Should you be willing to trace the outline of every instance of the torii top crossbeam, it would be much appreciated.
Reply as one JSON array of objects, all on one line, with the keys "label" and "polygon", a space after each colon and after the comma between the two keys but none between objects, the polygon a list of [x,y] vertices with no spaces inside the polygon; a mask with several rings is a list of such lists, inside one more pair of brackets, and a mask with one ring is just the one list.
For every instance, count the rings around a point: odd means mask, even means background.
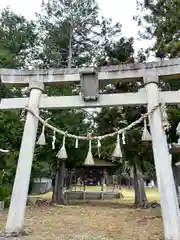
[{"label": "torii top crossbeam", "polygon": [[[162,60],[158,62],[126,64],[115,66],[102,67],[98,69],[90,68],[70,69],[72,70],[62,69],[38,70],[22,70],[0,69],[1,82],[8,86],[27,86],[34,81],[43,83],[46,85],[57,85],[65,83],[77,83],[81,82],[81,87],[91,96],[96,94],[99,89],[99,85],[105,85],[109,83],[113,84],[119,81],[134,81],[143,80],[145,84],[148,79],[156,81],[160,78],[165,79],[176,79],[180,78],[180,57],[175,59],[167,60]],[[138,92],[134,93],[109,94],[101,95],[97,101],[91,101],[87,102],[78,96],[51,96],[53,97],[42,96],[40,100],[39,107],[44,109],[73,108],[99,107],[121,105],[142,105],[147,104],[147,98],[144,92]],[[0,109],[23,109],[28,103],[29,98],[16,98],[14,99],[2,99],[0,105]],[[180,104],[180,94],[178,90],[173,92],[169,91],[164,92],[160,92],[160,99],[168,104]],[[86,74],[86,78],[81,79],[84,74]]]},{"label": "torii top crossbeam", "polygon": [[34,70],[28,70],[0,69],[1,80],[3,84],[20,85],[27,85],[32,80],[37,80],[37,74],[39,77],[39,81],[43,81],[44,84],[50,85],[59,83],[72,82],[79,82],[81,73],[96,71],[97,72],[98,80],[113,83],[112,80],[128,80],[132,81],[135,80],[139,80],[143,78],[144,74],[148,72],[150,74],[155,72],[161,78],[165,79],[170,78],[170,79],[175,78],[180,78],[180,58],[175,58],[177,59],[163,60],[156,62],[126,64],[111,66],[103,67],[95,69],[93,68],[79,68],[81,69],[75,68],[70,70],[66,69]]}]

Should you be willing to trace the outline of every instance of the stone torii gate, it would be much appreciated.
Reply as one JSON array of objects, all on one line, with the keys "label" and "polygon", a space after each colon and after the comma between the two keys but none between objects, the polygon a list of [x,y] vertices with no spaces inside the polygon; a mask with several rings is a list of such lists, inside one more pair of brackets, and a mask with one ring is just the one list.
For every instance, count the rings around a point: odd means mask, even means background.
[{"label": "stone torii gate", "polygon": [[[42,70],[14,70],[0,69],[1,82],[6,85],[17,86],[29,86],[30,92],[29,98],[2,99],[0,105],[0,110],[11,109],[22,109],[27,106],[39,115],[39,109],[52,109],[79,108],[96,107],[122,105],[146,105],[149,111],[161,102],[168,104],[180,104],[180,91],[159,91],[158,85],[159,79],[176,79],[180,78],[180,59],[172,59],[170,60],[140,64],[134,64],[106,67],[102,67],[96,71],[92,68],[76,69],[68,71],[64,69]],[[160,199],[163,219],[165,240],[180,240],[180,216],[177,197],[171,165],[166,135],[163,128],[160,108],[157,108],[149,118],[152,137],[152,144],[160,194]],[[26,118],[15,179],[6,226],[6,232],[10,233],[15,232],[20,233],[23,228],[25,211],[32,164],[38,125],[38,120],[32,114],[28,112]],[[134,93],[110,94],[98,95],[99,89],[99,85],[113,84],[119,81],[136,81],[144,80],[145,90]],[[72,83],[77,83],[81,82],[82,92],[82,96],[69,96],[49,97],[42,94],[45,85]]]}]

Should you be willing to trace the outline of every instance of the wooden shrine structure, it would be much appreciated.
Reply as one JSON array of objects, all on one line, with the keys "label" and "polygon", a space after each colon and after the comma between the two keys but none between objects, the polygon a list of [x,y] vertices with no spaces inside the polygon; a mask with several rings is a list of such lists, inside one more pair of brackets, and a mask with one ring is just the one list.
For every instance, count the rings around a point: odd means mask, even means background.
[{"label": "wooden shrine structure", "polygon": [[[69,200],[77,199],[84,200],[98,200],[103,199],[107,200],[112,199],[118,199],[120,198],[120,194],[117,187],[116,189],[111,186],[111,190],[109,187],[109,183],[106,182],[105,179],[104,173],[108,171],[105,171],[110,169],[114,172],[115,172],[117,168],[118,162],[113,162],[109,160],[101,160],[97,158],[94,158],[94,164],[92,165],[85,165],[77,166],[75,170],[74,168],[73,174],[75,178],[71,186],[73,186],[69,190],[67,189],[64,194],[66,199]],[[88,191],[88,186],[92,186],[96,189],[89,191]],[[80,180],[79,185],[78,183],[78,179]]]},{"label": "wooden shrine structure", "polygon": [[[89,166],[90,165],[83,165],[78,167],[74,170],[75,172],[76,179],[81,179],[81,183],[82,184],[78,185],[77,181],[71,186],[73,186],[70,190],[66,190],[65,193],[65,198],[68,200],[78,199],[83,200],[98,200],[103,199],[105,200],[116,199],[120,198],[121,195],[118,188],[112,188],[113,183],[112,185],[111,183],[111,190],[108,183],[105,180],[105,178],[104,173],[108,171],[105,171],[110,169],[115,171],[117,168],[118,163],[113,162],[108,160],[100,160],[96,158],[94,160],[94,164]],[[89,191],[88,189],[89,186],[92,186],[96,189]],[[107,176],[108,178],[108,174],[107,172]]]},{"label": "wooden shrine structure", "polygon": [[[23,109],[27,106],[39,115],[39,109],[52,109],[81,108],[111,106],[120,105],[147,105],[147,109],[151,110],[156,107],[156,110],[149,116],[150,127],[152,136],[152,144],[160,194],[160,199],[163,219],[165,240],[180,240],[180,214],[177,197],[171,165],[167,139],[162,123],[162,119],[160,107],[157,107],[161,102],[168,104],[180,104],[180,91],[160,91],[158,85],[160,79],[172,79],[180,79],[180,58],[153,62],[104,67],[96,69],[92,68],[74,69],[69,70],[63,69],[39,70],[18,70],[0,69],[1,82],[7,86],[29,86],[30,92],[29,98],[2,99],[0,105],[0,110],[9,109]],[[29,112],[27,112],[17,168],[6,227],[8,233],[16,232],[20,233],[23,228],[27,197],[30,177],[37,132],[38,122],[37,118]],[[120,81],[143,81],[144,85],[144,90],[139,92],[131,93],[111,94],[99,95],[99,88],[104,85],[116,83]],[[81,96],[50,96],[43,95],[46,85],[54,85],[67,84],[74,83],[81,84]]]}]

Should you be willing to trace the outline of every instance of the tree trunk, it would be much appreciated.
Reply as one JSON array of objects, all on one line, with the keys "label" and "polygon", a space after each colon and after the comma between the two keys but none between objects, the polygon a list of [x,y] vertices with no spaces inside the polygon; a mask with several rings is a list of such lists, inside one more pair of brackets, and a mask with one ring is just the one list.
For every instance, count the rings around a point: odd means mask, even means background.
[{"label": "tree trunk", "polygon": [[121,174],[121,170],[119,167],[116,172],[117,180],[117,184],[121,190],[122,180]]},{"label": "tree trunk", "polygon": [[70,30],[69,43],[68,61],[68,69],[71,69],[72,65],[72,41],[73,33],[73,29],[71,26]]},{"label": "tree trunk", "polygon": [[72,174],[70,170],[68,170],[66,176],[65,181],[66,179],[66,189],[69,189],[67,190],[71,189],[72,181]]},{"label": "tree trunk", "polygon": [[134,188],[135,196],[135,200],[134,204],[137,205],[141,203],[140,196],[140,192],[139,181],[139,177],[138,172],[135,164],[134,166],[134,170],[133,168],[134,172]]},{"label": "tree trunk", "polygon": [[52,202],[56,204],[64,204],[64,191],[63,193],[64,185],[65,168],[65,161],[63,160],[61,160],[61,164],[60,162],[59,167],[56,174],[55,184],[53,193],[53,197]]},{"label": "tree trunk", "polygon": [[145,185],[144,181],[142,177],[142,173],[141,172],[137,166],[138,165],[134,165],[134,186],[135,196],[135,200],[134,204],[137,206],[139,206],[145,208],[147,207],[147,203],[148,203],[145,189]]}]

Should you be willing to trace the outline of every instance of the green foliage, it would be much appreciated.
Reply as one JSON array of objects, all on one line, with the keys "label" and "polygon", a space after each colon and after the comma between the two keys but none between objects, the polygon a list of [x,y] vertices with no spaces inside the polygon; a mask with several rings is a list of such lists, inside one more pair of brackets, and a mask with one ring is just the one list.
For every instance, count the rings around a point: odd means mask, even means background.
[{"label": "green foliage", "polygon": [[[115,37],[119,37],[121,33],[121,25],[118,23],[114,25],[111,19],[99,18],[98,13],[98,6],[94,0],[88,1],[83,1],[76,0],[70,3],[69,1],[59,1],[55,0],[47,3],[43,3],[41,12],[38,16],[39,20],[39,27],[40,31],[46,33],[40,41],[42,42],[43,50],[38,57],[42,62],[41,66],[49,68],[50,67],[66,67],[70,64],[71,67],[76,67],[89,65],[94,62],[99,65],[99,61],[103,59],[98,59],[98,53],[105,53],[105,49],[109,49],[111,53],[111,59],[116,57],[114,55],[117,49],[119,50],[118,55],[125,45],[132,56],[133,52],[133,47],[132,49],[133,40],[131,39],[127,40],[122,38],[119,43],[114,40]],[[71,133],[79,135],[86,135],[89,127],[89,121],[87,124],[83,121],[87,116],[86,112],[82,110],[73,110],[68,110],[48,111],[48,114],[43,116],[46,118],[50,116],[53,123],[60,128],[66,130]],[[67,139],[66,146],[68,154],[67,167],[71,168],[76,166],[82,164],[87,153],[88,143],[83,141],[79,141],[79,148],[75,150],[75,140],[71,139]],[[58,135],[57,142],[57,148],[53,154],[51,150],[48,150],[44,154],[38,147],[36,153],[37,159],[47,159],[47,161],[55,170],[57,160],[55,155],[61,146],[62,138]],[[77,86],[69,86],[62,89],[49,87],[46,91],[48,95],[72,95],[72,90]],[[51,148],[51,138],[47,137],[48,149]],[[112,51],[111,45],[118,48]],[[124,56],[127,50],[126,50],[120,54]],[[52,135],[52,133],[48,131],[47,136]],[[106,61],[106,57],[102,61]],[[97,152],[94,148],[93,151]]]},{"label": "green foliage", "polygon": [[[129,166],[133,166],[135,162],[145,171],[149,171],[146,166],[148,161],[149,164],[153,164],[152,148],[151,144],[145,143],[141,141],[142,133],[142,129],[143,125],[141,124],[137,127],[132,129],[126,133],[126,144],[123,146],[121,141],[121,145],[123,152],[123,162],[128,164]],[[97,132],[101,134],[105,134],[111,132],[113,132],[115,128],[123,128],[127,126],[132,122],[138,119],[142,113],[140,107],[139,109],[127,108],[114,107],[112,108],[103,108],[99,115],[97,116],[96,120],[98,127]],[[107,159],[111,159],[112,153],[115,147],[115,143],[116,139],[114,138],[109,138],[102,141],[102,149],[101,153],[103,158]]]},{"label": "green foliage", "polygon": [[[38,22],[27,21],[24,17],[16,15],[8,9],[3,10],[0,17],[0,67],[13,68],[27,67],[29,62],[31,66],[37,65],[42,68],[75,67],[94,65],[103,66],[124,63],[134,63],[134,57],[133,38],[126,39],[122,36],[120,23],[113,24],[112,20],[99,16],[99,12],[98,6],[95,0],[84,0],[83,2],[79,0],[69,1],[52,0],[42,4],[41,12],[38,16]],[[1,147],[10,149],[11,153],[7,156],[2,156],[1,167],[6,171],[6,181],[12,182],[14,175],[19,151],[24,123],[19,121],[20,115],[19,111],[0,112],[0,139]],[[144,112],[144,108],[140,107],[135,108],[127,107],[115,107],[113,108],[103,108],[94,120],[98,127],[94,129],[95,134],[103,134],[114,131],[114,127],[122,127],[126,126],[139,117]],[[90,125],[91,121],[85,122],[84,119],[88,117],[86,111],[71,109],[73,110],[41,111],[41,115],[44,119],[51,117],[50,122],[59,128],[74,134],[81,135],[87,135],[87,130],[93,127]],[[57,166],[57,161],[56,154],[61,147],[62,137],[57,135],[56,149],[53,152],[51,148],[52,134],[51,130],[46,130],[47,142],[47,147],[36,146],[32,172],[32,177],[39,177],[52,176]],[[124,149],[124,160],[128,161],[129,165],[133,165],[135,159],[141,167],[145,169],[143,162],[152,163],[152,155],[151,146],[145,144],[140,141],[142,124],[136,129],[134,129],[127,134],[127,143]],[[66,145],[68,154],[67,167],[72,168],[83,163],[88,150],[88,143],[83,141],[79,141],[79,148],[75,150],[75,140],[71,139],[67,139]],[[139,88],[140,83],[120,83],[116,85],[114,90],[110,89],[103,89],[104,93],[134,92]],[[46,92],[49,96],[70,95],[74,95],[73,91],[77,86],[72,85],[63,87],[47,87]],[[110,159],[114,146],[115,139],[106,139],[102,145],[102,156]],[[18,89],[3,89],[1,92],[2,97],[8,97],[23,96],[22,90]],[[93,148],[93,153],[97,155],[97,148],[94,143]],[[144,56],[142,53],[139,58],[142,62]],[[41,126],[38,130],[38,136],[41,131]]]},{"label": "green foliage", "polygon": [[[156,56],[160,58],[171,57],[169,58],[180,56],[180,34],[179,30],[180,20],[180,0],[174,0],[170,1],[162,0],[158,0],[156,1],[152,1],[152,3],[148,5],[144,10],[143,6],[139,3],[139,5],[141,10],[141,14],[137,18],[139,25],[143,26],[143,30],[146,30],[140,35],[144,38],[151,38],[155,37],[155,42],[154,46],[152,50],[156,52]],[[148,9],[150,12],[145,11]]]},{"label": "green foliage", "polygon": [[0,67],[3,68],[19,68],[25,65],[25,61],[27,61],[35,45],[37,34],[35,31],[35,25],[32,21],[28,21],[22,16],[17,15],[14,13],[8,8],[1,10],[0,17]]},{"label": "green foliage", "polygon": [[54,1],[48,1],[48,3],[43,3],[42,6],[41,12],[38,16],[40,25],[39,28],[41,32],[45,32],[45,38],[44,33],[40,41],[42,42],[43,46],[43,50],[38,57],[42,60],[42,66],[47,67],[67,67],[69,62],[71,67],[75,67],[90,64],[92,59],[92,56],[94,52],[94,48],[98,42],[94,39],[95,29],[99,24],[98,20],[98,7],[95,0],[90,0],[60,1],[56,0]]},{"label": "green foliage", "polygon": [[[122,142],[121,145],[123,152],[123,166],[134,166],[135,163],[143,172],[152,176],[152,172],[148,171],[148,167],[152,169],[153,163],[152,147],[151,144],[148,144],[141,141],[143,124],[139,124],[136,128],[131,129],[130,131],[126,133],[126,143],[123,147]],[[97,116],[95,120],[97,124],[97,134],[104,134],[115,131],[115,128],[123,128],[127,126],[141,117],[141,114],[146,112],[146,108],[142,107],[125,107],[121,106],[117,107],[102,108],[100,112]],[[112,65],[121,63],[125,63],[134,62],[133,38],[126,39],[122,37],[118,40],[114,40],[113,45],[111,40],[106,42],[108,43],[104,49],[104,54],[101,56],[105,56],[104,59],[99,61],[99,65]],[[133,83],[129,82],[121,82],[117,84],[114,89],[110,87],[105,89],[103,93],[116,93],[137,92],[140,86],[141,86],[141,82],[137,82]],[[112,159],[112,153],[115,147],[116,138],[108,138],[102,142],[101,152],[102,158],[108,159]],[[143,61],[143,57],[141,55],[141,61]],[[121,166],[121,171],[125,168]]]},{"label": "green foliage", "polygon": [[12,185],[8,183],[9,184],[5,184],[4,179],[4,174],[2,171],[0,174],[0,201],[4,201],[5,207],[8,207],[9,205],[9,201],[11,193],[12,187]]},{"label": "green foliage", "polygon": [[[106,38],[106,41],[104,45],[104,47],[100,53],[97,57],[97,65],[101,66],[112,65],[117,65],[121,63],[130,63],[134,62],[134,58],[133,56],[134,52],[133,43],[133,38],[125,39],[127,38],[122,37],[121,36],[119,40],[112,39],[108,40]],[[110,32],[115,28],[113,26],[111,29],[109,25],[110,31],[109,29],[109,34],[110,36]],[[112,36],[114,36],[113,34],[112,32]]]},{"label": "green foliage", "polygon": [[[144,8],[139,2],[139,11],[140,15],[136,19],[141,27],[145,30],[141,36],[141,37],[146,39],[150,39],[154,38],[155,41],[152,50],[158,58],[172,58],[180,56],[180,34],[179,30],[180,20],[180,1],[178,0],[167,1],[163,0],[156,0],[158,1],[153,1]],[[176,128],[180,120],[180,111],[177,106],[168,106],[168,113],[169,121],[171,125],[171,128],[168,134],[168,139],[169,143],[177,142]],[[179,80],[171,80],[165,81],[161,80],[161,87],[164,92],[164,90],[169,91],[169,90],[176,91],[180,88]],[[178,161],[178,153],[173,153],[173,162]],[[147,12],[146,10],[150,10]]]},{"label": "green foliage", "polygon": [[9,189],[5,186],[1,185],[0,186],[0,201],[5,201],[8,196],[9,198],[10,193]]},{"label": "green foliage", "polygon": [[[31,22],[27,21],[24,17],[17,15],[10,10],[11,9],[6,8],[1,11],[0,18],[0,68],[19,68],[25,65],[28,61],[29,56],[31,51],[34,46],[36,37],[35,29],[35,25]],[[9,155],[0,153],[1,162],[0,163],[0,168],[4,173],[3,182],[7,188],[11,190],[14,179],[16,168],[17,160],[19,152],[22,134],[23,132],[23,124],[20,120],[20,111],[0,111],[0,144],[1,148],[7,149],[11,150],[10,151]],[[10,89],[6,88],[1,83],[0,88],[0,98],[17,97],[21,97],[23,94],[21,89]],[[2,190],[2,191],[6,191],[8,189]]]},{"label": "green foliage", "polygon": [[[81,110],[77,110],[73,109],[71,111],[69,110],[61,110],[49,112],[48,114],[49,116],[50,114],[52,123],[59,128],[70,133],[78,135],[85,135],[89,125],[88,123],[84,123],[85,116],[85,112]],[[66,142],[67,153],[68,153],[67,167],[71,168],[76,166],[80,164],[84,161],[87,147],[86,148],[86,144],[84,141],[80,141],[79,144],[79,148],[75,150],[75,140],[73,139],[67,139]],[[63,137],[58,134],[57,135],[56,148],[53,152],[52,149],[52,135],[53,133],[51,131],[47,130],[47,143],[48,145],[45,152],[41,149],[37,147],[36,154],[36,156],[38,160],[43,159],[48,162],[53,166],[55,167],[58,160],[56,157],[56,155],[60,148],[62,144],[62,138]]]}]

